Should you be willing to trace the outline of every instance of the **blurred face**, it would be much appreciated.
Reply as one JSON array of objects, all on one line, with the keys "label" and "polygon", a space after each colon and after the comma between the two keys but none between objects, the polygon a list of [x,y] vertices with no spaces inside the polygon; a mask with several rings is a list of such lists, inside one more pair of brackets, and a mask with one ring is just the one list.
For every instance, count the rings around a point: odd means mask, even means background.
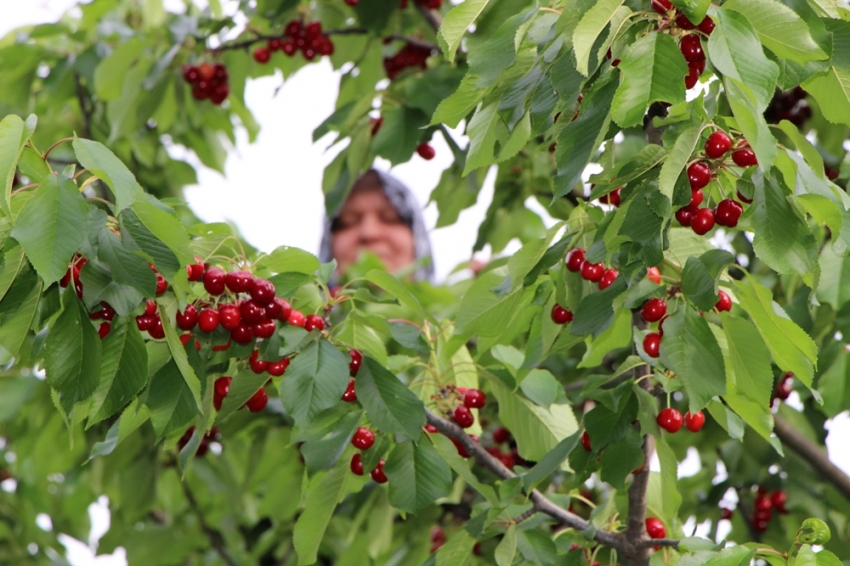
[{"label": "blurred face", "polygon": [[344,272],[348,266],[356,261],[362,249],[375,254],[382,260],[390,272],[394,273],[415,262],[415,249],[413,233],[400,216],[376,181],[365,185],[358,183],[344,204],[336,221],[332,239],[332,252],[339,265],[339,271]]}]

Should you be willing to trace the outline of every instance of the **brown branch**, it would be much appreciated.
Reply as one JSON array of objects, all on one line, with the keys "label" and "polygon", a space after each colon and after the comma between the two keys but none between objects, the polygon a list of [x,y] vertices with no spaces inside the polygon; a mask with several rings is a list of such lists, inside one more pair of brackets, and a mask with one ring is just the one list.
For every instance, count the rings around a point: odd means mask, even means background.
[{"label": "brown branch", "polygon": [[[459,442],[477,462],[501,479],[510,479],[518,476],[509,469],[499,460],[488,453],[465,433],[462,428],[426,409],[427,421],[442,434]],[[547,514],[567,526],[580,531],[585,531],[590,526],[587,521],[555,504],[537,490],[526,493],[534,506],[534,510]],[[595,540],[604,545],[622,552],[627,548],[623,535],[603,530],[597,530],[594,536]]]},{"label": "brown branch", "polygon": [[88,98],[84,87],[81,82],[79,73],[75,72],[74,76],[75,84],[76,94],[83,118],[83,134],[86,139],[92,139],[91,126],[91,117],[93,112],[93,108],[87,104]]},{"label": "brown branch", "polygon": [[218,553],[222,560],[229,566],[237,566],[237,564],[227,551],[223,537],[218,530],[214,529],[207,523],[203,514],[194,495],[189,487],[188,483],[185,479],[181,478],[179,482],[187,499],[190,507],[198,519],[200,525],[202,530],[207,537],[214,550]]},{"label": "brown branch", "polygon": [[798,431],[789,423],[777,414],[774,418],[774,431],[781,442],[799,455],[827,481],[832,484],[846,498],[850,501],[850,477],[833,463],[829,459],[826,452]]},{"label": "brown branch", "polygon": [[442,23],[442,19],[439,14],[425,7],[415,0],[414,0],[414,4],[417,10],[433,29],[436,33],[438,31]]}]

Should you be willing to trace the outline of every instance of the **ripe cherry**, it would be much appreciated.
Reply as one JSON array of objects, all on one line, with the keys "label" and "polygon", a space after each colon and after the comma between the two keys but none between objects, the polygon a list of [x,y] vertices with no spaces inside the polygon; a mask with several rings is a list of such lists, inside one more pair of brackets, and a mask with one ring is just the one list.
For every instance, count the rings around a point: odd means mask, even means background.
[{"label": "ripe cherry", "polygon": [[228,272],[225,279],[227,288],[234,293],[245,293],[249,292],[254,278],[252,274],[246,271],[238,270]]},{"label": "ripe cherry", "polygon": [[726,508],[721,508],[721,520],[731,520],[733,513],[734,512],[730,509]]},{"label": "ripe cherry", "polygon": [[737,149],[732,154],[732,159],[735,164],[741,167],[748,167],[757,165],[758,163],[755,153],[749,148]]},{"label": "ripe cherry", "polygon": [[650,538],[655,539],[660,539],[665,538],[666,534],[666,530],[661,520],[654,518],[647,518],[645,523],[647,532]]},{"label": "ripe cherry", "polygon": [[745,197],[741,192],[736,190],[736,195],[739,200],[745,203],[750,204],[754,201],[752,200],[754,199]]},{"label": "ripe cherry", "polygon": [[355,379],[350,379],[346,389],[341,398],[344,402],[353,402],[357,401],[357,397],[355,387]]},{"label": "ripe cherry", "polygon": [[268,370],[269,362],[265,360],[259,359],[259,352],[256,350],[254,350],[249,358],[249,365],[252,371],[257,374],[262,374]]},{"label": "ripe cherry", "polygon": [[788,513],[785,507],[787,500],[787,495],[785,491],[781,490],[774,490],[770,495],[770,500],[772,504],[780,513],[784,514]]},{"label": "ripe cherry", "polygon": [[291,37],[295,37],[301,33],[303,29],[303,23],[299,20],[293,20],[288,23],[285,28],[285,34]]},{"label": "ripe cherry", "polygon": [[157,316],[152,327],[148,331],[151,337],[155,339],[165,339],[165,333],[161,318]]},{"label": "ripe cherry", "polygon": [[602,278],[599,280],[598,285],[599,290],[603,290],[610,286],[615,281],[619,274],[618,270],[612,269],[606,269],[603,273]]},{"label": "ripe cherry", "polygon": [[237,306],[232,304],[220,304],[219,309],[220,323],[223,328],[227,330],[232,330],[238,326],[242,321],[241,314],[241,306]]},{"label": "ripe cherry", "polygon": [[680,29],[687,30],[691,30],[696,29],[697,26],[690,21],[681,11],[677,10],[675,22]]},{"label": "ripe cherry", "polygon": [[291,313],[291,306],[289,302],[281,298],[275,297],[275,298],[270,305],[266,307],[266,314],[267,318],[275,319],[279,320],[286,321]]},{"label": "ripe cherry", "polygon": [[264,64],[268,62],[270,58],[270,52],[267,48],[259,47],[254,50],[253,55],[254,60],[259,63]]},{"label": "ripe cherry", "polygon": [[164,277],[158,273],[156,275],[156,295],[158,296],[163,294],[167,289],[168,284]]},{"label": "ripe cherry", "polygon": [[566,257],[566,265],[569,271],[576,272],[580,272],[585,261],[585,251],[580,248],[575,248],[568,253]]},{"label": "ripe cherry", "polygon": [[285,372],[290,362],[290,358],[284,358],[280,360],[275,362],[270,362],[268,366],[268,373],[273,376],[277,377],[282,376]]},{"label": "ripe cherry", "polygon": [[509,430],[503,427],[499,427],[494,431],[492,436],[495,443],[500,444],[509,442],[511,438],[511,434]]},{"label": "ripe cherry", "polygon": [[692,189],[691,200],[688,206],[692,209],[697,209],[702,202],[704,198],[703,193],[701,189]]},{"label": "ripe cherry", "polygon": [[232,340],[233,340],[240,344],[248,344],[254,340],[254,333],[252,327],[242,322],[230,332]]},{"label": "ripe cherry", "polygon": [[690,89],[695,86],[704,68],[704,61],[701,61],[702,65],[699,65],[700,62],[688,62],[688,73],[684,79],[686,89]]},{"label": "ripe cherry", "polygon": [[205,269],[202,263],[195,263],[187,265],[187,274],[189,282],[194,282],[199,281],[203,279]]},{"label": "ripe cherry", "polygon": [[473,408],[480,409],[484,407],[486,403],[486,396],[484,392],[478,389],[469,389],[464,395],[463,400],[464,406],[471,409]]},{"label": "ripe cherry", "polygon": [[140,331],[148,331],[152,328],[155,323],[156,319],[154,316],[146,315],[140,315],[136,317],[136,322],[137,326]]},{"label": "ripe cherry", "polygon": [[722,226],[733,227],[737,226],[738,220],[743,212],[743,208],[737,201],[730,199],[723,199],[717,205],[714,212],[716,223]]},{"label": "ripe cherry", "polygon": [[225,284],[226,276],[223,270],[219,268],[211,268],[205,272],[203,280],[205,290],[210,294],[216,296],[221,295],[225,290]]},{"label": "ripe cherry", "polygon": [[659,353],[661,337],[660,333],[648,333],[644,338],[643,343],[643,347],[646,354],[650,357],[655,358],[659,358]]},{"label": "ripe cherry", "polygon": [[214,395],[224,399],[228,394],[230,385],[232,381],[232,377],[226,376],[222,376],[215,381],[214,386]]},{"label": "ripe cherry", "polygon": [[272,282],[262,278],[255,278],[251,284],[250,291],[251,298],[258,304],[265,307],[271,304],[275,297],[276,290]]},{"label": "ripe cherry", "polygon": [[718,159],[722,157],[731,149],[732,143],[728,135],[722,131],[714,131],[708,138],[705,144],[704,149],[707,156],[712,159]]},{"label": "ripe cherry", "polygon": [[552,321],[560,325],[565,324],[573,320],[573,314],[569,310],[564,308],[557,304],[555,304],[552,309],[551,314]]},{"label": "ripe cherry", "polygon": [[252,325],[260,322],[264,320],[266,316],[265,308],[261,306],[251,299],[246,301],[242,302],[239,308],[241,321],[248,325]]},{"label": "ripe cherry", "polygon": [[417,146],[416,151],[419,155],[421,157],[426,160],[431,160],[435,155],[435,150],[430,144],[426,143],[422,143]]},{"label": "ripe cherry", "polygon": [[601,203],[610,204],[616,207],[619,207],[621,203],[621,187],[618,187],[613,191],[602,197],[601,196],[599,200]]},{"label": "ripe cherry", "polygon": [[376,467],[370,473],[371,478],[377,483],[381,484],[386,483],[388,479],[383,470],[385,464],[385,460],[381,459]]},{"label": "ripe cherry", "polygon": [[647,271],[647,278],[651,281],[657,284],[661,284],[662,281],[660,272],[657,267],[649,267]]},{"label": "ripe cherry", "polygon": [[657,417],[657,423],[666,430],[671,433],[675,433],[682,427],[683,421],[683,415],[676,409],[668,407],[660,411]]},{"label": "ripe cherry", "polygon": [[306,319],[302,312],[296,310],[292,310],[288,319],[288,322],[290,325],[304,327],[306,322]]},{"label": "ripe cherry", "polygon": [[367,450],[375,443],[375,434],[367,428],[363,427],[359,427],[353,436],[351,441],[352,445],[361,450]]},{"label": "ripe cherry", "polygon": [[322,317],[316,314],[311,314],[306,317],[304,326],[305,330],[309,332],[313,330],[314,328],[320,331],[324,330],[324,321]]},{"label": "ripe cherry", "polygon": [[350,468],[351,472],[358,476],[362,476],[364,472],[364,469],[360,453],[355,453],[352,458],[350,464]]},{"label": "ripe cherry", "polygon": [[[185,347],[194,336],[190,333],[186,334],[183,334],[179,337],[182,345]],[[195,350],[200,352],[201,346],[200,342],[196,339],[194,341]]]},{"label": "ripe cherry", "polygon": [[218,327],[220,318],[218,311],[210,308],[205,308],[198,314],[198,325],[201,330],[206,333],[211,333]]},{"label": "ripe cherry", "polygon": [[588,433],[585,429],[582,433],[580,440],[582,445],[584,449],[589,452],[592,450],[591,441]]},{"label": "ripe cherry", "polygon": [[270,319],[266,319],[254,325],[252,327],[254,334],[257,338],[265,339],[270,338],[275,334],[277,328],[274,321]]},{"label": "ripe cherry", "polygon": [[466,406],[462,405],[455,408],[453,412],[453,417],[456,423],[463,428],[467,428],[471,427],[474,423],[474,417],[469,409]]},{"label": "ripe cherry", "polygon": [[250,412],[256,413],[262,411],[266,406],[268,402],[268,396],[266,390],[263,388],[261,388],[250,398],[246,404]]},{"label": "ripe cherry", "polygon": [[675,214],[676,219],[681,226],[689,227],[691,224],[694,215],[697,209],[696,207],[692,207],[688,205],[677,210]]},{"label": "ripe cherry", "polygon": [[705,54],[702,48],[700,39],[698,34],[687,34],[680,40],[679,47],[680,51],[688,62],[700,61],[705,59]]},{"label": "ripe cherry", "polygon": [[653,10],[662,15],[667,15],[668,12],[673,8],[670,0],[651,0],[651,6]]},{"label": "ripe cherry", "polygon": [[356,376],[362,363],[362,354],[358,351],[354,349],[349,350],[349,354],[351,358],[351,362],[349,364],[350,374],[352,377]]},{"label": "ripe cherry", "polygon": [[663,318],[667,311],[666,303],[663,299],[657,298],[651,298],[643,306],[641,310],[641,315],[646,322],[656,322]]},{"label": "ripe cherry", "polygon": [[183,312],[178,311],[176,315],[176,321],[177,325],[181,330],[190,331],[195,327],[198,321],[198,310],[190,303]]},{"label": "ripe cherry", "polygon": [[732,301],[730,296],[724,291],[720,290],[718,293],[718,300],[715,305],[715,309],[720,312],[724,311],[729,312],[732,308]]},{"label": "ripe cherry", "polygon": [[581,269],[581,277],[587,281],[596,282],[600,281],[604,273],[604,265],[601,263],[592,263],[585,261]]},{"label": "ripe cherry", "polygon": [[707,15],[698,26],[698,29],[707,35],[711,34],[715,27],[715,24],[712,18]]},{"label": "ripe cherry", "polygon": [[705,416],[702,411],[698,411],[692,414],[689,410],[685,415],[684,420],[685,425],[687,429],[691,432],[695,433],[699,432],[702,428],[705,422]]},{"label": "ripe cherry", "polygon": [[109,333],[111,329],[111,322],[102,322],[98,328],[98,334],[101,340],[105,338]]},{"label": "ripe cherry", "polygon": [[711,170],[708,165],[702,162],[694,162],[688,167],[687,172],[689,182],[692,189],[700,189],[708,185],[711,179]]},{"label": "ripe cherry", "polygon": [[144,314],[148,316],[154,316],[157,312],[157,303],[151,299],[147,299],[146,304],[145,310]]},{"label": "ripe cherry", "polygon": [[691,227],[694,232],[699,235],[704,235],[714,227],[715,222],[715,218],[713,210],[709,208],[701,208],[696,211],[691,220]]}]

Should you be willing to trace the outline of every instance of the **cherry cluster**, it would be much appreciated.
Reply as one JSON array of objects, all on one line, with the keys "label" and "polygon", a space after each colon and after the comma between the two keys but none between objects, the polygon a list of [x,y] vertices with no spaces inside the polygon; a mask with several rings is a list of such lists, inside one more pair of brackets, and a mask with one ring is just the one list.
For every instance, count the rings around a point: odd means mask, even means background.
[{"label": "cherry cluster", "polygon": [[230,90],[228,82],[229,76],[227,69],[222,63],[214,63],[204,62],[197,66],[187,65],[183,67],[183,79],[192,86],[192,95],[197,101],[208,99],[215,105],[221,105],[229,94]]},{"label": "cherry cluster", "polygon": [[[707,207],[700,208],[704,198],[702,190],[711,180],[715,169],[723,166],[731,150],[731,161],[739,167],[749,167],[757,165],[757,159],[747,140],[741,140],[733,151],[733,142],[724,131],[715,131],[708,138],[704,147],[705,154],[708,160],[698,160],[691,163],[687,169],[688,180],[691,188],[691,200],[689,204],[677,210],[675,216],[680,225],[690,227],[697,235],[703,235],[710,231],[716,224],[728,227],[736,227],[743,210],[742,205],[733,199],[722,199],[714,209]],[[738,192],[738,198],[745,202],[752,202]]]},{"label": "cherry cluster", "polygon": [[431,49],[426,47],[412,44],[408,42],[392,57],[385,57],[383,60],[383,65],[388,78],[393,81],[396,78],[407,68],[414,67],[418,67],[424,70],[427,68],[427,60],[431,53]]},{"label": "cherry cluster", "polygon": [[469,428],[474,424],[475,420],[473,415],[470,409],[480,409],[484,407],[486,403],[486,396],[484,392],[478,389],[471,388],[457,387],[456,392],[461,395],[460,400],[462,404],[456,406],[452,413],[452,418],[457,424],[463,428]]},{"label": "cherry cluster", "polygon": [[85,257],[79,254],[75,253],[66,272],[60,280],[59,285],[63,288],[67,287],[69,284],[73,284],[76,293],[78,298],[82,299],[83,293],[83,285],[80,279],[80,274],[82,267],[89,261]]},{"label": "cherry cluster", "polygon": [[806,121],[812,117],[812,110],[806,101],[807,92],[800,86],[798,86],[783,92],[778,89],[764,113],[764,116],[767,122],[775,124],[782,120],[788,120],[799,128],[803,126]]},{"label": "cherry cluster", "polygon": [[320,21],[311,21],[305,25],[299,20],[293,20],[286,25],[284,36],[270,39],[265,47],[259,47],[254,50],[252,58],[259,63],[264,64],[269,61],[272,53],[276,51],[281,51],[288,56],[294,56],[296,52],[300,50],[307,61],[311,61],[317,56],[329,56],[333,54],[335,49],[333,42],[327,34],[323,33]]},{"label": "cherry cluster", "polygon": [[[352,438],[351,443],[357,448],[361,450],[366,450],[374,444],[375,436],[373,432],[367,428],[363,427],[359,427]],[[371,478],[378,484],[386,483],[388,479],[383,471],[385,463],[385,459],[380,459],[378,464],[370,473]],[[362,476],[364,473],[362,458],[360,453],[355,453],[350,462],[350,469],[355,475]]]},{"label": "cherry cluster", "polygon": [[[657,331],[648,333],[644,338],[643,343],[643,347],[645,352],[649,357],[656,358],[660,357],[660,343],[663,336],[663,324],[667,317],[667,306],[665,300],[658,298],[653,298],[646,301],[642,307],[641,311],[641,315],[644,320],[649,323],[658,322]],[[719,290],[718,295],[718,300],[714,307],[718,312],[727,311],[731,311],[732,303],[731,297],[724,290]]]},{"label": "cherry cluster", "polygon": [[675,433],[679,431],[683,424],[691,432],[696,433],[701,430],[705,422],[705,414],[701,411],[692,414],[689,410],[683,418],[681,412],[674,408],[668,407],[661,410],[656,419],[659,426],[670,433]]},{"label": "cherry cluster", "polygon": [[567,254],[565,261],[567,269],[573,272],[580,273],[581,277],[588,281],[597,283],[599,290],[603,290],[610,286],[615,281],[619,274],[617,270],[610,268],[606,269],[603,263],[592,263],[585,260],[585,250],[579,248],[575,248]]},{"label": "cherry cluster", "polygon": [[[206,455],[209,450],[209,446],[212,441],[220,441],[220,435],[217,427],[213,426],[201,439],[200,443],[196,452],[196,456],[202,457]],[[181,437],[178,441],[178,450],[182,450],[189,442],[196,427],[191,426]]]},{"label": "cherry cluster", "polygon": [[[470,457],[470,455],[464,446],[457,440],[449,436],[449,439],[455,446],[459,455],[465,459]],[[426,424],[422,427],[424,431],[430,434],[439,434],[437,428],[430,424]],[[470,435],[469,436],[475,443],[480,444],[480,439],[475,435]]]},{"label": "cherry cluster", "polygon": [[697,31],[707,36],[711,34],[715,27],[715,22],[707,15],[699,24],[695,24],[688,19],[683,12],[674,8],[670,0],[651,0],[651,8],[664,17],[659,23],[659,29],[674,25],[684,32],[695,32],[685,34],[680,41],[679,47],[688,64],[688,74],[685,79],[686,88],[689,89],[694,87],[699,77],[704,71],[706,63],[705,53],[702,48],[700,36]]},{"label": "cherry cluster", "polygon": [[353,349],[348,352],[352,360],[349,364],[351,378],[350,379],[346,389],[341,398],[345,402],[353,402],[357,401],[357,397],[355,387],[355,382],[354,378],[357,374],[362,363],[362,354],[358,351]]},{"label": "cherry cluster", "polygon": [[[622,187],[618,187],[611,192],[603,196],[598,199],[600,203],[609,204],[615,207],[619,207],[621,203],[621,191]],[[591,190],[592,190],[595,185],[591,185]]]},{"label": "cherry cluster", "polygon": [[420,157],[426,160],[431,160],[435,155],[435,150],[428,142],[423,142],[417,146],[416,151]]},{"label": "cherry cluster", "polygon": [[754,529],[759,532],[765,532],[772,517],[774,508],[780,515],[789,513],[785,507],[787,500],[787,495],[785,491],[781,490],[775,490],[768,494],[764,488],[758,487],[757,495],[754,501],[754,505],[752,519],[752,524]]},{"label": "cherry cluster", "polygon": [[[502,462],[503,465],[510,469],[517,465],[528,466],[530,467],[531,463],[522,458],[519,454],[515,441],[513,441],[512,436],[509,430],[503,427],[499,427],[493,431],[492,436],[493,442],[497,445],[484,448],[488,453]],[[500,447],[506,445],[509,450],[503,451]]]}]

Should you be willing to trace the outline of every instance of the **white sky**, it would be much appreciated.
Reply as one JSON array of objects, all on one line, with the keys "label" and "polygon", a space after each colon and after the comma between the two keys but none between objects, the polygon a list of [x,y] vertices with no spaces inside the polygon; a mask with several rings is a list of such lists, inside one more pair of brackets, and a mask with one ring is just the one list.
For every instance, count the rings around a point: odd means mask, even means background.
[{"label": "white sky", "polygon": [[[324,167],[333,156],[323,153],[327,143],[312,145],[312,131],[332,112],[339,80],[325,60],[304,68],[284,84],[279,76],[250,81],[246,91],[246,102],[263,128],[257,141],[249,146],[245,133],[240,132],[237,146],[228,157],[225,177],[197,164],[199,185],[187,188],[186,196],[193,210],[206,222],[229,220],[236,225],[248,242],[263,251],[270,251],[280,245],[295,246],[317,253],[321,235],[323,208],[320,186]],[[477,204],[463,213],[456,225],[431,232],[438,278],[442,281],[457,264],[469,260],[477,229],[492,198],[492,175],[482,192]],[[438,134],[432,142],[437,156],[430,162],[415,156],[408,162],[391,171],[410,186],[424,206],[443,171],[451,162],[451,151]],[[0,36],[21,25],[55,21],[67,9],[75,4],[75,0],[0,0]],[[95,537],[87,544],[64,537],[63,542],[69,549],[68,558],[74,566],[92,565],[107,566],[127,564],[121,548],[112,556],[95,556],[97,542]],[[827,446],[834,462],[850,474],[850,452],[845,450],[850,434],[850,418],[846,412],[830,422]],[[108,510],[103,498],[91,508],[96,532],[108,524]],[[437,218],[436,206],[425,208],[426,223],[433,228]],[[683,475],[690,475],[696,463],[692,457],[683,462]],[[538,213],[543,209],[532,202],[531,207]],[[177,0],[165,0],[166,5],[173,5]],[[507,251],[512,252],[518,248],[513,244]]]}]

